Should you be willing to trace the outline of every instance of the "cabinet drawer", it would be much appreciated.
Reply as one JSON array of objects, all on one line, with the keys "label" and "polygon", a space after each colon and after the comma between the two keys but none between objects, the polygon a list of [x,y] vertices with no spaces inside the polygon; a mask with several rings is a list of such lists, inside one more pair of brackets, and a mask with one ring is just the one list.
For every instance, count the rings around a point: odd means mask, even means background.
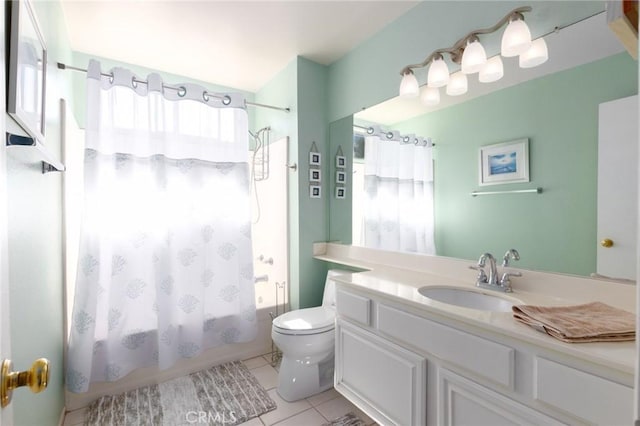
[{"label": "cabinet drawer", "polygon": [[514,349],[455,329],[384,305],[379,305],[377,320],[379,330],[391,336],[414,346],[445,361],[456,365],[508,389],[513,389],[514,383],[514,361],[515,353]]},{"label": "cabinet drawer", "polygon": [[534,398],[548,405],[562,410],[581,419],[598,424],[632,424],[633,410],[633,389],[606,379],[537,356],[535,360],[535,381]]},{"label": "cabinet drawer", "polygon": [[362,296],[356,295],[340,289],[337,289],[336,300],[337,311],[339,315],[350,319],[367,326],[371,326],[371,299]]}]

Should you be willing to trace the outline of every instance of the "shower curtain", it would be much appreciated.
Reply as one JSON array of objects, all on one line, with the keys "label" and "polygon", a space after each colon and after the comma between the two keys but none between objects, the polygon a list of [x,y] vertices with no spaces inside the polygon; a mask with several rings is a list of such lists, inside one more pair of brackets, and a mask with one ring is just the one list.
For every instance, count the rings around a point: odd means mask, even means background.
[{"label": "shower curtain", "polygon": [[220,98],[208,95],[201,86],[188,84],[172,87],[165,85],[158,74],[149,75],[146,83],[126,69],[116,69],[102,75],[99,62],[92,61],[88,68],[84,207],[78,271],[69,345],[66,384],[71,392],[86,392],[91,382],[116,380],[137,368],[156,365],[165,370],[180,359],[194,357],[205,349],[224,344],[253,340],[256,333],[256,316],[251,239],[248,150],[248,121],[243,97],[232,94]]},{"label": "shower curtain", "polygon": [[432,146],[429,140],[419,139],[416,144],[413,137],[409,137],[410,143],[405,143],[398,131],[382,132],[378,129],[374,129],[374,133],[365,138],[365,173],[363,242],[364,246],[386,250],[435,254],[433,203],[433,175]]}]

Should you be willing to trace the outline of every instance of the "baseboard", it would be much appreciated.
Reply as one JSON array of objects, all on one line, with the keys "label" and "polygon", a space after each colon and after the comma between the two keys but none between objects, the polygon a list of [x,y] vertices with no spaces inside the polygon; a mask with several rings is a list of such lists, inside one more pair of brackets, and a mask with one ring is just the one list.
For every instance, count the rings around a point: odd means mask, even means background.
[{"label": "baseboard", "polygon": [[63,405],[61,413],[59,419],[58,426],[64,426],[64,422],[66,413],[66,406]]}]

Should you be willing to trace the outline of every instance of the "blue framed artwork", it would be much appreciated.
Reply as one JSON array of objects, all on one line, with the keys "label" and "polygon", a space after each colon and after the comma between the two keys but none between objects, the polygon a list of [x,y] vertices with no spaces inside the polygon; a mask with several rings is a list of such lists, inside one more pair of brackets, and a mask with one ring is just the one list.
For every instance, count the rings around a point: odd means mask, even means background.
[{"label": "blue framed artwork", "polygon": [[511,183],[529,182],[529,140],[526,138],[502,143],[484,146],[479,149],[479,185],[483,186],[488,185]]}]

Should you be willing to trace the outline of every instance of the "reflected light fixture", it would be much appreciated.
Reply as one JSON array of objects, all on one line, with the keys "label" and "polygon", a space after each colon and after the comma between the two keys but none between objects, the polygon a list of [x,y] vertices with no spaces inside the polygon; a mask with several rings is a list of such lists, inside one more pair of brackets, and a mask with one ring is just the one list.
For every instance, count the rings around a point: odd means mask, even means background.
[{"label": "reflected light fixture", "polygon": [[440,92],[438,88],[433,87],[425,86],[422,91],[420,97],[422,103],[426,106],[431,106],[439,104],[440,100]]},{"label": "reflected light fixture", "polygon": [[[532,11],[531,6],[523,6],[512,10],[492,27],[472,31],[457,41],[452,47],[436,49],[422,63],[405,66],[401,71],[402,79],[400,87],[400,95],[404,97],[415,97],[419,95],[422,102],[427,106],[437,105],[440,100],[440,94],[437,88],[446,86],[446,93],[451,96],[458,96],[467,92],[467,75],[477,73],[479,81],[483,83],[496,82],[504,76],[504,69],[501,56],[505,57],[519,56],[519,64],[521,68],[528,68],[537,66],[547,61],[548,57],[547,45],[542,37],[532,41],[530,31],[524,20],[523,13]],[[486,52],[480,41],[479,36],[494,33],[507,24],[502,36],[501,45],[501,55],[497,55],[487,59]],[[427,86],[421,93],[419,84],[412,70],[429,67],[427,75]],[[460,71],[450,74],[450,66],[444,58],[443,54],[448,54],[451,63],[460,65]]]},{"label": "reflected light fixture", "polygon": [[504,73],[504,69],[502,60],[500,55],[496,55],[496,56],[489,58],[485,64],[482,68],[479,73],[479,81],[483,83],[488,83],[492,82],[497,81],[503,77]]},{"label": "reflected light fixture", "polygon": [[519,66],[522,68],[531,68],[542,64],[548,60],[548,52],[546,43],[543,38],[539,38],[532,42],[530,48],[519,56]]},{"label": "reflected light fixture", "polygon": [[446,93],[450,96],[458,96],[467,93],[468,85],[467,75],[460,71],[451,75],[450,81],[446,88]]}]

